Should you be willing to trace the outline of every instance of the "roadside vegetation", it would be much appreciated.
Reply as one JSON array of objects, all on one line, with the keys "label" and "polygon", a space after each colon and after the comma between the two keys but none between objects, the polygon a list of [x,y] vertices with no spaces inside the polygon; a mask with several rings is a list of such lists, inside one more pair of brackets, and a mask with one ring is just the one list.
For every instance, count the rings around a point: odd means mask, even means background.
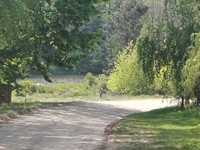
[{"label": "roadside vegetation", "polygon": [[0,106],[0,124],[1,122],[6,123],[4,122],[11,120],[9,119],[14,119],[18,117],[20,115],[32,113],[33,111],[46,105],[42,104],[44,103],[35,102],[31,102],[25,103],[21,101],[22,102],[14,102],[11,104],[4,104]]},{"label": "roadside vegetation", "polygon": [[[30,99],[49,99],[53,98],[62,99],[83,97],[84,98],[88,97],[94,98],[99,96],[100,89],[105,85],[107,81],[106,76],[103,75],[95,76],[90,73],[88,73],[84,78],[77,82],[75,81],[69,81],[72,83],[68,83],[68,81],[59,82],[47,83],[38,82],[37,80],[23,80],[19,81],[18,86],[18,87],[13,93],[15,97],[27,99],[27,103]],[[66,79],[67,81],[67,76]]]}]

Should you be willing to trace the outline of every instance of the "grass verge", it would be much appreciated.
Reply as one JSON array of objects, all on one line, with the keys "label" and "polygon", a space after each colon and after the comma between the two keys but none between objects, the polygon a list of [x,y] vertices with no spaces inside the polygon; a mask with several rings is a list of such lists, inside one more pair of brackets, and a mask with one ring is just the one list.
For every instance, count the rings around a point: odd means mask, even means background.
[{"label": "grass verge", "polygon": [[182,111],[177,108],[169,108],[163,109],[153,111],[129,116],[125,119],[120,122],[117,126],[113,128],[112,134],[110,142],[114,147],[117,147],[117,150],[200,150],[200,108],[193,108]]},{"label": "grass verge", "polygon": [[30,102],[25,104],[23,103],[14,103],[7,105],[9,104],[6,104],[0,105],[0,122],[10,121],[8,120],[13,119],[17,117],[18,115],[25,114],[32,112],[32,110],[36,109],[37,108],[42,107],[43,104],[41,103],[36,102],[32,103]]}]

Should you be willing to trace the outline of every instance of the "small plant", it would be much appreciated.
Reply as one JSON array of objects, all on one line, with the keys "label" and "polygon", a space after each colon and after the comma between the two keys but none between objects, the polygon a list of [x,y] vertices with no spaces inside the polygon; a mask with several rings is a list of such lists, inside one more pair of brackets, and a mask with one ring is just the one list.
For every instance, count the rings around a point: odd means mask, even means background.
[{"label": "small plant", "polygon": [[19,96],[26,96],[27,94],[30,95],[36,92],[37,90],[32,81],[28,80],[25,80],[20,82],[16,91],[16,95]]},{"label": "small plant", "polygon": [[34,86],[33,82],[29,80],[23,80],[25,81],[21,81],[19,84],[17,89],[16,90],[16,95],[19,96],[25,97],[25,104],[27,102],[27,98],[28,96],[33,94],[36,93],[37,89],[36,86]]},{"label": "small plant", "polygon": [[91,73],[87,73],[84,79],[84,82],[90,87],[96,86],[97,84],[96,77]]}]

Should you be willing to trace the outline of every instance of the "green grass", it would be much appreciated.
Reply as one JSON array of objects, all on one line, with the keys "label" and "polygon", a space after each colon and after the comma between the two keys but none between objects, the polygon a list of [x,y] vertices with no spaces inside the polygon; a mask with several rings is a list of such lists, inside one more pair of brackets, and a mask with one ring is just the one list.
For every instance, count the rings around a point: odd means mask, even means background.
[{"label": "green grass", "polygon": [[31,109],[33,109],[39,106],[41,106],[41,104],[39,103],[34,102],[36,103],[26,103],[28,104],[20,103],[14,103],[7,105],[9,104],[4,104],[0,106],[0,114],[7,113],[10,111],[14,111],[19,113],[23,111],[23,110],[27,110],[27,111]]},{"label": "green grass", "polygon": [[30,113],[35,109],[43,106],[43,104],[42,103],[34,102],[35,103],[30,102],[25,104],[21,102],[20,103],[4,104],[0,105],[0,123],[2,120],[6,121],[10,119],[16,118],[18,115]]},{"label": "green grass", "polygon": [[151,112],[143,113],[130,116],[120,122],[118,126],[113,129],[113,137],[114,143],[119,145],[119,150],[200,150],[200,108],[193,108],[182,111],[177,108],[168,108],[166,109],[156,110]]},{"label": "green grass", "polygon": [[4,119],[5,118],[14,118],[19,114],[24,114],[30,112],[34,109],[45,106],[49,106],[49,104],[56,104],[68,102],[73,101],[88,100],[96,100],[97,96],[98,90],[96,86],[90,86],[85,82],[61,83],[56,82],[50,83],[36,82],[38,81],[32,80],[22,80],[19,82],[21,86],[18,90],[13,91],[12,98],[12,104],[8,105],[0,105],[0,120]]},{"label": "green grass", "polygon": [[37,84],[31,82],[28,84],[26,83],[24,87],[24,88],[19,89],[17,93],[17,91],[13,92],[14,99],[18,99],[19,100],[24,98],[22,97],[28,96],[29,101],[30,99],[39,100],[40,98],[44,100],[45,99],[63,99],[68,98],[87,97],[94,97],[97,95],[98,89],[95,87],[90,87],[88,86],[84,83],[67,83],[69,84],[63,83],[59,83],[41,84],[37,85]]}]

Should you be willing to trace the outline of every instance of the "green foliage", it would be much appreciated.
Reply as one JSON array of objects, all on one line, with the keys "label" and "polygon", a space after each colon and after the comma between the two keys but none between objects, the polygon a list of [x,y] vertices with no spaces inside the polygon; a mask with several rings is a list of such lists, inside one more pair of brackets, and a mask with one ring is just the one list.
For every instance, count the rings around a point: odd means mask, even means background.
[{"label": "green foliage", "polygon": [[88,84],[88,87],[92,87],[97,85],[96,77],[93,75],[91,74],[93,73],[87,73],[85,77],[84,76],[84,81],[87,86]]},{"label": "green foliage", "polygon": [[195,94],[195,88],[199,82],[200,74],[200,34],[198,33],[199,34],[194,34],[194,44],[192,48],[191,49],[190,53],[189,58],[186,63],[186,64],[183,69],[183,81],[184,93],[185,97],[189,99],[190,98],[194,98]]},{"label": "green foliage", "polygon": [[110,75],[108,82],[108,87],[111,91],[116,92],[122,94],[131,94],[135,95],[148,93],[149,87],[148,82],[145,77],[142,69],[139,63],[138,62],[137,52],[135,47],[131,44],[123,51],[119,55],[113,71]]},{"label": "green foliage", "polygon": [[18,83],[18,87],[15,91],[15,95],[18,97],[26,97],[28,100],[32,98],[32,97],[41,98],[45,98],[43,97],[50,98],[58,98],[77,97],[93,97],[97,96],[100,89],[100,88],[104,87],[105,88],[107,81],[107,77],[104,75],[100,75],[97,77],[93,75],[90,73],[88,73],[85,77],[82,82],[78,83],[47,83],[47,84],[35,82],[31,80],[23,80]]},{"label": "green foliage", "polygon": [[26,70],[24,67],[29,63],[31,58],[30,57],[26,57],[27,51],[26,47],[25,39],[28,39],[29,35],[29,29],[31,29],[30,21],[29,17],[28,19],[29,14],[25,8],[25,7],[24,3],[20,0],[14,1],[15,2],[8,0],[9,1],[4,0],[0,2],[1,17],[0,18],[0,38],[1,36],[0,45],[0,84],[11,84],[16,82],[16,78],[21,77],[23,77]]},{"label": "green foliage", "polygon": [[170,66],[170,79],[174,84],[177,97],[183,97],[182,72],[185,63],[188,57],[188,47],[192,44],[191,40],[191,36],[195,31],[199,32],[199,24],[196,20],[196,16],[198,16],[199,12],[195,7],[200,4],[195,1],[180,0],[176,1],[169,1],[165,0],[160,5],[160,10],[155,10],[160,13],[151,13],[156,11],[150,11],[144,19],[144,23],[142,31],[137,43],[139,58],[142,64],[143,69],[146,76],[152,81],[153,81],[155,77],[160,71],[164,67]]},{"label": "green foliage", "polygon": [[140,20],[147,10],[147,7],[139,0],[108,0],[110,2],[97,5],[97,9],[101,12],[99,16],[91,20],[90,26],[89,24],[88,29],[93,31],[98,30],[101,34],[99,41],[95,44],[94,48],[95,50],[88,54],[86,58],[82,58],[78,69],[83,73],[90,72],[98,74],[103,73],[110,73],[111,70],[114,64],[114,62],[117,56],[119,51],[126,47],[131,40],[136,41],[139,34],[141,28],[141,24]]},{"label": "green foliage", "polygon": [[155,76],[153,84],[154,88],[154,93],[161,95],[170,96],[174,96],[176,95],[175,90],[174,84],[173,83],[170,79],[170,75],[171,73],[169,68],[167,67],[163,67],[157,75]]},{"label": "green foliage", "polygon": [[[156,75],[153,79],[153,81],[149,82],[149,78],[147,78],[143,71],[142,65],[140,63],[137,52],[138,52],[136,46],[131,45],[121,53],[120,54],[117,61],[114,69],[109,78],[108,83],[108,87],[111,91],[123,94],[141,95],[142,94],[150,94],[171,95],[175,95],[174,89],[174,85],[170,79],[171,72],[170,67],[163,67]],[[150,73],[149,76],[147,77],[150,77]]]},{"label": "green foliage", "polygon": [[16,94],[17,96],[21,96],[25,97],[29,95],[31,95],[37,91],[36,85],[35,87],[33,81],[29,80],[23,80],[25,81],[21,81],[20,84],[16,90]]},{"label": "green foliage", "polygon": [[0,5],[0,85],[4,84],[11,86],[16,87],[16,80],[27,76],[32,71],[40,72],[47,81],[51,82],[51,81],[48,75],[48,67],[52,64],[61,64],[67,66],[73,66],[79,61],[81,57],[85,56],[97,40],[98,35],[94,32],[89,32],[87,29],[87,25],[91,18],[97,14],[98,12],[95,5],[103,1],[99,0],[84,0],[86,1],[78,0],[77,1],[71,0],[58,0],[54,1],[48,0],[14,0],[16,1],[8,0],[1,0]]},{"label": "green foliage", "polygon": [[15,90],[14,95],[19,101],[24,100],[24,96],[26,98],[27,102],[34,100],[38,100],[46,98],[55,99],[59,98],[64,99],[76,97],[76,98],[95,97],[99,96],[99,92],[102,88],[107,91],[107,76],[103,75],[104,74],[96,76],[95,76],[90,73],[88,73],[84,78],[82,81],[74,82],[72,83],[67,81],[61,80],[63,81],[49,83],[45,83],[35,80],[22,80],[18,82],[18,88]]},{"label": "green foliage", "polygon": [[[51,34],[51,36],[54,40],[54,45],[59,48],[57,48],[56,55],[56,61],[59,65],[60,63],[71,66],[75,64],[79,61],[81,57],[85,56],[88,53],[85,53],[89,51],[93,48],[93,43],[96,42],[97,34],[97,32],[91,32],[91,31],[87,29],[89,21],[98,13],[98,12],[95,5],[96,4],[101,2],[105,0],[84,0],[86,1],[79,0],[73,1],[75,0],[59,0],[54,3],[52,3],[52,7],[54,7],[56,11],[55,13],[54,20],[52,20],[52,30],[57,34]],[[62,62],[59,60],[63,60]]]},{"label": "green foliage", "polygon": [[101,74],[97,76],[92,75],[91,73],[87,73],[84,79],[84,83],[89,87],[87,88],[95,89],[96,91],[96,95],[101,89],[108,90],[107,87],[108,77],[106,75],[102,74]]}]

